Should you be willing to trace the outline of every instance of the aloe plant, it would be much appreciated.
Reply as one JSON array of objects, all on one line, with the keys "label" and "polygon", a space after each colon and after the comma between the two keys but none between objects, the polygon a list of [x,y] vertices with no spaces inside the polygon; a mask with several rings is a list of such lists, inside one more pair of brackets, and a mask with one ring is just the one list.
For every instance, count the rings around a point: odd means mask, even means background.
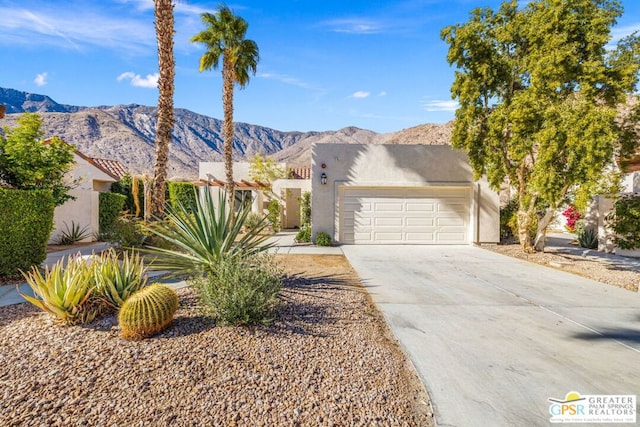
[{"label": "aloe plant", "polygon": [[134,252],[130,253],[125,251],[121,260],[119,260],[118,253],[112,248],[96,256],[91,265],[97,294],[104,299],[107,304],[113,308],[119,308],[130,295],[147,285],[147,269],[144,265],[141,258],[138,253]]},{"label": "aloe plant", "polygon": [[90,322],[100,312],[100,308],[92,299],[94,290],[92,277],[92,271],[79,252],[76,256],[69,256],[66,260],[62,259],[51,267],[45,267],[44,274],[35,266],[29,271],[23,274],[34,293],[33,297],[22,293],[18,291],[23,298],[32,304],[55,316],[67,324],[74,324]]},{"label": "aloe plant", "polygon": [[250,206],[242,204],[234,216],[226,201],[225,194],[221,191],[216,208],[209,187],[205,187],[196,198],[196,205],[188,207],[180,203],[174,208],[168,206],[165,220],[149,226],[148,230],[170,244],[174,249],[154,247],[147,248],[143,251],[155,256],[149,268],[170,271],[173,276],[190,276],[216,272],[216,266],[221,258],[227,256],[250,256],[267,250],[274,245],[265,243],[268,236],[263,233],[268,224],[264,218],[253,228],[242,234],[243,226],[250,211]]}]

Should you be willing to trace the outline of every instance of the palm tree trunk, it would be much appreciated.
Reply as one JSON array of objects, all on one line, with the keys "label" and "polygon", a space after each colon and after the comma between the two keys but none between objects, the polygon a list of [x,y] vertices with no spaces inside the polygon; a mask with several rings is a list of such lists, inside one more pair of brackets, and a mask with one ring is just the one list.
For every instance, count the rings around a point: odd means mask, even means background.
[{"label": "palm tree trunk", "polygon": [[174,21],[173,8],[173,0],[154,0],[155,6],[155,23],[158,47],[159,69],[159,78],[158,82],[159,96],[157,114],[156,142],[153,191],[151,213],[161,219],[164,215],[167,167],[169,148],[172,137],[172,130],[174,122],[173,107],[175,64],[173,49]]},{"label": "palm tree trunk", "polygon": [[232,214],[235,212],[234,205],[235,199],[234,195],[235,185],[233,175],[233,137],[234,133],[233,124],[233,95],[235,76],[233,67],[230,60],[230,53],[225,53],[223,60],[223,67],[222,71],[223,77],[223,100],[224,122],[224,154],[226,177],[226,187],[228,204]]}]

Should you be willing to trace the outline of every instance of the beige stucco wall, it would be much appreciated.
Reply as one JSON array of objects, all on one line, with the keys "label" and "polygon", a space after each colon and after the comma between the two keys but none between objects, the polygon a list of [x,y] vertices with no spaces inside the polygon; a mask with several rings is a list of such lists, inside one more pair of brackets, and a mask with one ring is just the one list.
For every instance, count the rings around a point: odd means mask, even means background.
[{"label": "beige stucco wall", "polygon": [[[318,144],[313,144],[312,151],[312,227],[314,237],[317,232],[324,231],[338,241],[338,193],[340,188],[345,186],[390,187],[449,186],[468,187],[471,192],[471,210],[475,219],[471,221],[473,241],[479,243],[491,243],[499,241],[499,195],[491,189],[485,179],[475,182],[467,155],[448,146],[402,145]],[[327,174],[327,185],[321,185],[320,177],[323,172]]]},{"label": "beige stucco wall", "polygon": [[[252,211],[261,214],[266,213],[265,208],[267,203],[270,198],[274,197],[278,199],[281,205],[281,223],[284,228],[299,226],[299,207],[295,194],[299,191],[311,191],[311,180],[278,179],[272,183],[272,190],[269,194],[265,194],[262,190],[253,190],[252,195],[254,202],[252,205]],[[215,179],[222,181],[226,181],[224,162],[201,162],[199,165],[199,178],[204,180]],[[239,181],[243,180],[250,181],[250,162],[234,162],[233,167],[233,172],[234,180]],[[224,189],[215,186],[212,190],[215,202],[217,201],[219,192]],[[286,163],[279,163],[279,166],[286,170]]]},{"label": "beige stucco wall", "polygon": [[50,237],[50,243],[56,242],[60,236],[61,232],[65,230],[65,222],[70,230],[74,222],[82,228],[87,227],[89,237],[85,241],[96,240],[92,237],[99,232],[99,193],[109,191],[111,184],[115,179],[81,157],[74,154],[75,167],[65,176],[68,183],[79,178],[79,184],[69,193],[77,199],[70,200],[55,209],[54,214],[54,229]]}]

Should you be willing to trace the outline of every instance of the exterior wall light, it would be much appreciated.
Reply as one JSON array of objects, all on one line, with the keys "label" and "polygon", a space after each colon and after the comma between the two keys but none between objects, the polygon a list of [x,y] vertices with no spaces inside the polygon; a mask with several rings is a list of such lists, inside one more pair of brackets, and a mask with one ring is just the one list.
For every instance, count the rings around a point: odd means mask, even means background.
[{"label": "exterior wall light", "polygon": [[323,172],[320,177],[321,181],[322,186],[327,184],[327,177],[326,173]]}]

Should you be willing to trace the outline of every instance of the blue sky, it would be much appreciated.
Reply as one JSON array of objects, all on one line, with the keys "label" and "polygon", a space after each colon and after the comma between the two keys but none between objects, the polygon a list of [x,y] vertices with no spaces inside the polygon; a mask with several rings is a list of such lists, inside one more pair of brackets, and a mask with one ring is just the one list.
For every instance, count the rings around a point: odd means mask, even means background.
[{"label": "blue sky", "polygon": [[[286,131],[335,130],[351,125],[380,132],[391,132],[425,123],[443,123],[453,118],[455,106],[449,91],[454,72],[445,61],[447,46],[439,37],[441,29],[448,25],[465,22],[471,9],[486,6],[497,8],[501,2],[488,0],[406,0],[392,1],[370,0],[230,0],[226,4],[250,23],[247,37],[257,42],[261,57],[257,73],[244,90],[235,90],[235,120]],[[128,104],[156,105],[158,96],[156,87],[157,57],[152,0],[0,0],[0,86],[49,96],[60,103],[85,106]],[[182,0],[176,4],[175,53],[176,57],[175,106],[222,119],[220,71],[199,73],[197,64],[204,48],[189,42],[190,37],[203,29],[199,16],[203,11],[213,12],[220,1]],[[615,38],[640,29],[640,1],[624,0],[625,12],[614,31]]]}]

